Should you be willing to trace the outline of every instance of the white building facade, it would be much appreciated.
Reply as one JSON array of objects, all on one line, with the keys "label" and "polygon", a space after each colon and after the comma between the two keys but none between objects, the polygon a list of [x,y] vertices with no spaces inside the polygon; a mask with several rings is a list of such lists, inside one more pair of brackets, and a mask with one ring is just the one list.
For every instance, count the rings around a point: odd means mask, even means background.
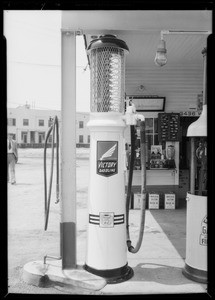
[{"label": "white building facade", "polygon": [[[29,104],[15,108],[7,108],[7,125],[8,133],[12,133],[15,140],[16,140],[19,147],[29,147],[36,148],[43,147],[44,145],[47,132],[52,123],[52,119],[57,115],[59,122],[59,128],[61,125],[61,110],[49,110],[31,109]],[[89,119],[89,113],[76,112],[76,143],[77,147],[90,147],[90,137],[89,130],[87,127],[87,123]],[[51,135],[47,143],[51,144],[52,140],[52,136]]]}]

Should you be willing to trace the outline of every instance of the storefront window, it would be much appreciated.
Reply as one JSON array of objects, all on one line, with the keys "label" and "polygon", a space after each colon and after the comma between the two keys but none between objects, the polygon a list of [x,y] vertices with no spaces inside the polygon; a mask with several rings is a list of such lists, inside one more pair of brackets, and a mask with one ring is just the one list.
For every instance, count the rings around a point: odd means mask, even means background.
[{"label": "storefront window", "polygon": [[[165,145],[163,145],[159,142],[158,137],[158,118],[147,118],[145,119],[146,137],[146,146],[147,150],[146,157],[146,167],[149,168],[150,168],[151,153],[151,146],[156,145],[160,145],[161,149],[161,151],[160,155],[162,154],[162,150],[166,149],[165,148]],[[140,169],[140,139],[139,128],[137,128],[137,132],[138,140],[136,147],[136,152],[135,169]]]},{"label": "storefront window", "polygon": [[150,158],[151,148],[152,145],[157,145],[159,144],[158,139],[158,118],[146,118],[146,140],[148,152],[147,155],[146,160],[147,166]]},{"label": "storefront window", "polygon": [[158,133],[158,118],[154,118],[154,133]]},{"label": "storefront window", "polygon": [[146,118],[145,121],[146,134],[149,133],[153,133],[153,118]]}]

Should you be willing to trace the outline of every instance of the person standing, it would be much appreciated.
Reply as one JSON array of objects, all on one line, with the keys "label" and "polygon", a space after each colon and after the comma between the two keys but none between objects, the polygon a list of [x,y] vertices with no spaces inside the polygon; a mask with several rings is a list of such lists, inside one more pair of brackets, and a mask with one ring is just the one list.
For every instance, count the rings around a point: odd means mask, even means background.
[{"label": "person standing", "polygon": [[8,183],[10,178],[11,185],[16,183],[15,168],[15,164],[17,163],[18,159],[18,155],[17,144],[15,140],[14,141],[13,136],[12,134],[8,134],[7,143],[7,171]]}]

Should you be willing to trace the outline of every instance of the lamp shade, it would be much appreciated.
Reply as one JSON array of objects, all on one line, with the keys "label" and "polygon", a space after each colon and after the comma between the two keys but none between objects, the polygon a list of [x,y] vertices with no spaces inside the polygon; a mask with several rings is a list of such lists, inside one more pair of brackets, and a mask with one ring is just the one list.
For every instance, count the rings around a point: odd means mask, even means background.
[{"label": "lamp shade", "polygon": [[188,137],[203,137],[207,136],[207,104],[205,104],[204,103],[202,112],[199,118],[188,127],[187,134]]}]

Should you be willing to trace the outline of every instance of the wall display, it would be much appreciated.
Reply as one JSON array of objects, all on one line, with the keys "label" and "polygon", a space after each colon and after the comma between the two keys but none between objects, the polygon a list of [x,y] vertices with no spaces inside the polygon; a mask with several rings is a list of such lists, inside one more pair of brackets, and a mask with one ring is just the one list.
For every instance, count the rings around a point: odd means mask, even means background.
[{"label": "wall display", "polygon": [[145,111],[154,112],[160,111],[164,111],[165,105],[165,97],[151,96],[128,96],[129,98],[135,106],[137,112]]},{"label": "wall display", "polygon": [[161,158],[162,152],[162,145],[151,145],[151,154],[151,158],[153,158],[152,156],[158,156],[154,158],[160,158]]},{"label": "wall display", "polygon": [[180,113],[159,113],[158,116],[158,138],[159,142],[168,141],[179,141],[180,139]]}]

